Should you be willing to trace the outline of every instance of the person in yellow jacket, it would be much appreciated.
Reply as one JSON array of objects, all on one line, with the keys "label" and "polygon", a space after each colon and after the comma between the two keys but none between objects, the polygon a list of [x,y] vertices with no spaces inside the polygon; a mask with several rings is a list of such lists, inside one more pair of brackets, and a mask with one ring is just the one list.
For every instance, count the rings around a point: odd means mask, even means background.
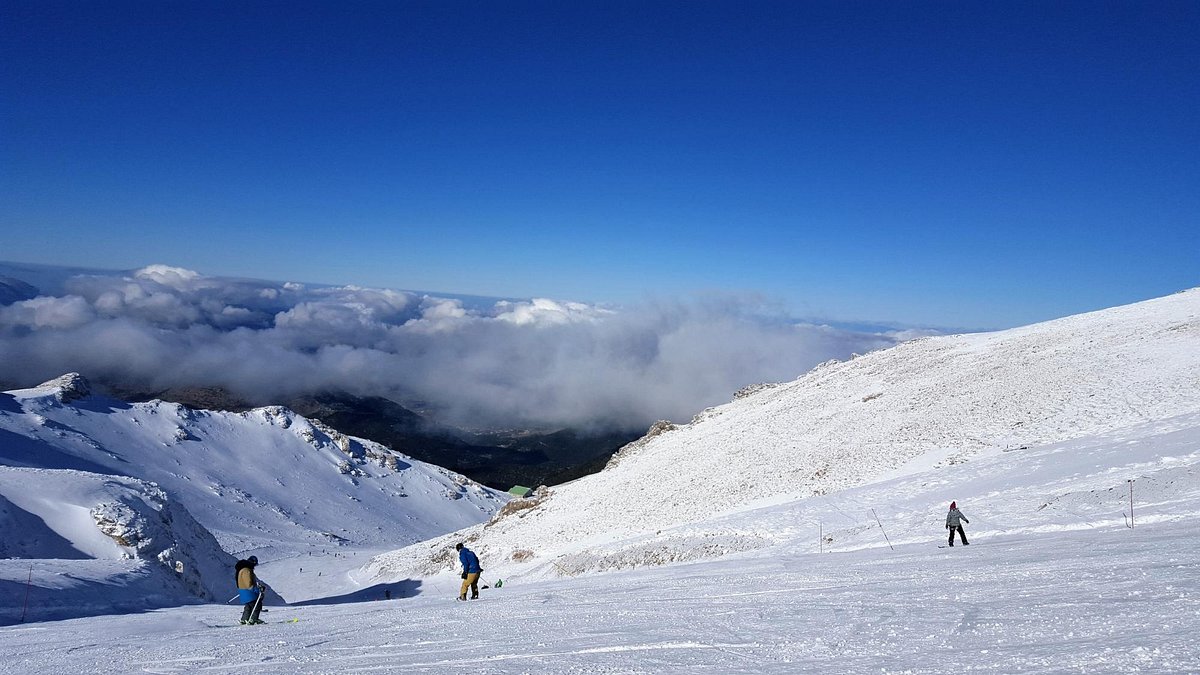
[{"label": "person in yellow jacket", "polygon": [[240,623],[244,625],[264,624],[265,622],[259,619],[265,593],[265,587],[256,577],[255,570],[258,560],[256,556],[251,556],[247,559],[238,561],[235,566],[237,587],[239,598],[243,604],[243,610]]}]

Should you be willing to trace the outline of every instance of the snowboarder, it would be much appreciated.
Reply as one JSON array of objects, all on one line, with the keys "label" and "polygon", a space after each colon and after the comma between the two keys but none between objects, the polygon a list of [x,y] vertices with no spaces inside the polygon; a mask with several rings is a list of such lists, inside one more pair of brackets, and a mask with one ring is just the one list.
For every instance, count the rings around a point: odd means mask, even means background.
[{"label": "snowboarder", "polygon": [[469,588],[472,593],[469,599],[478,599],[479,595],[478,581],[482,570],[478,558],[475,553],[464,547],[463,543],[458,543],[455,548],[459,553],[459,559],[462,566],[462,575],[463,582],[458,600],[468,600],[467,593]]},{"label": "snowboarder", "polygon": [[948,543],[952,548],[954,544],[955,531],[958,533],[962,541],[963,545],[969,545],[963,528],[961,523],[964,522],[969,524],[969,520],[956,508],[956,502],[951,501],[948,514],[946,520],[946,528],[950,533]]},{"label": "snowboarder", "polygon": [[247,625],[264,624],[265,622],[259,619],[265,593],[265,586],[256,578],[255,570],[258,560],[256,556],[251,556],[247,559],[238,561],[235,566],[237,587],[239,598],[243,605],[243,610],[240,624]]}]

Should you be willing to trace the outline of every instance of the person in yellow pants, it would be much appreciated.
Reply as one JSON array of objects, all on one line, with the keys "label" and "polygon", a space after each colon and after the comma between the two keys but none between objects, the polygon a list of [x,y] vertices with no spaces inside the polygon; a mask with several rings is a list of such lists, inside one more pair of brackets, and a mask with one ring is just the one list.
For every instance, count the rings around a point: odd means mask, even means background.
[{"label": "person in yellow pants", "polygon": [[458,599],[464,601],[468,599],[467,593],[469,588],[471,592],[470,599],[478,599],[479,595],[478,581],[482,570],[477,555],[459,542],[455,547],[459,554],[459,559],[462,566],[462,577],[463,581]]}]

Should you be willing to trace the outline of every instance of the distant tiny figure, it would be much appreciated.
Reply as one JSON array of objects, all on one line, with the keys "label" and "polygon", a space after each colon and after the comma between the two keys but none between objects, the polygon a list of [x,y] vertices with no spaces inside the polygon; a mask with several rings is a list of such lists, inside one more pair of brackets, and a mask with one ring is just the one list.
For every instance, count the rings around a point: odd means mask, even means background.
[{"label": "distant tiny figure", "polygon": [[258,616],[263,609],[263,601],[265,594],[265,586],[256,578],[255,570],[258,560],[256,556],[251,556],[247,559],[240,560],[235,564],[236,580],[239,598],[243,605],[243,610],[240,623],[245,625],[265,624]]},{"label": "distant tiny figure", "polygon": [[479,595],[478,581],[482,570],[478,558],[475,553],[464,547],[463,543],[458,543],[455,548],[459,553],[459,558],[462,565],[462,575],[463,582],[458,600],[468,600],[467,593],[469,588],[472,593],[469,599],[478,599]]},{"label": "distant tiny figure", "polygon": [[969,520],[956,508],[956,502],[951,501],[948,514],[946,520],[946,529],[950,530],[949,541],[949,546],[954,547],[955,532],[958,533],[962,541],[963,545],[969,545],[963,528],[961,523],[964,522],[969,524]]},{"label": "distant tiny figure", "polygon": [[385,589],[385,600],[390,600],[391,598],[391,593],[390,589]]}]

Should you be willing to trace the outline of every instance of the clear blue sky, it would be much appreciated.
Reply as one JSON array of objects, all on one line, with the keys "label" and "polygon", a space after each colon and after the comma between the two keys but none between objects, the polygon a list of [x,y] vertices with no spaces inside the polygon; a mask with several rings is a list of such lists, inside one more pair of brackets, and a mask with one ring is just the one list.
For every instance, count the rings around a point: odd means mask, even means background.
[{"label": "clear blue sky", "polygon": [[700,291],[756,292],[781,301],[793,315],[957,326],[1002,327],[1142,299],[1200,284],[1200,4],[1193,2],[486,2],[70,2],[6,0],[0,8],[0,260],[122,268],[160,262],[217,274],[491,295],[617,302]]}]

